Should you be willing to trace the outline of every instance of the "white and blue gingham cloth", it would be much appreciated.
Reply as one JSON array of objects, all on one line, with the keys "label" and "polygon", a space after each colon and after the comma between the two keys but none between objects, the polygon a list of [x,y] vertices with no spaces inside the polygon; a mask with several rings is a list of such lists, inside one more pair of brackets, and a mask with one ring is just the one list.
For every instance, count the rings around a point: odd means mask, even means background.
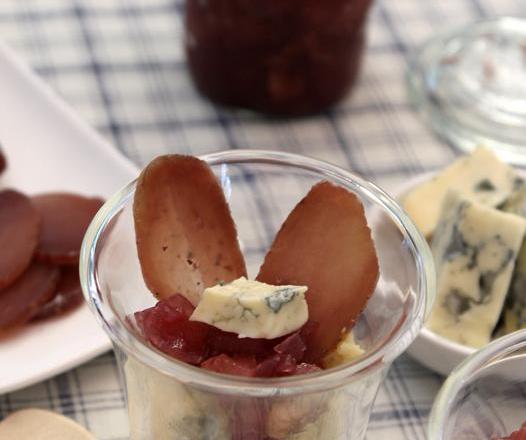
[{"label": "white and blue gingham cloth", "polygon": [[[409,51],[436,32],[480,18],[498,15],[526,16],[526,3],[518,0],[381,0],[376,2],[369,25],[369,43],[361,78],[350,97],[339,106],[319,116],[293,120],[268,120],[246,112],[217,109],[199,97],[189,82],[182,47],[182,0],[1,0],[0,5],[0,37],[17,50],[46,81],[93,126],[101,132],[124,154],[141,166],[157,155],[170,152],[200,154],[230,148],[276,149],[317,157],[350,169],[374,181],[387,190],[410,176],[448,164],[458,152],[437,140],[412,112],[405,92],[404,72]],[[0,419],[15,410],[29,406],[49,408],[73,418],[88,428],[99,440],[114,440],[127,438],[127,415],[113,355],[106,354],[76,369],[24,390],[0,396]],[[426,418],[442,379],[403,355],[392,367],[376,401],[367,435],[368,439],[425,439]]]}]

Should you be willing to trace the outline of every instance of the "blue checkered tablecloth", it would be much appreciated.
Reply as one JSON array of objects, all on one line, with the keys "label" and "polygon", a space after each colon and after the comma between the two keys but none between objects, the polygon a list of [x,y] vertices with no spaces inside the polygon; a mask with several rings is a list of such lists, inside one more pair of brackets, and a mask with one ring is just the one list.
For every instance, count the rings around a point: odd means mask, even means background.
[{"label": "blue checkered tablecloth", "polygon": [[[526,16],[526,3],[519,0],[377,0],[369,24],[369,43],[361,79],[350,98],[337,107],[321,116],[292,120],[267,120],[249,113],[218,109],[201,99],[189,83],[181,44],[182,30],[182,1],[164,0],[25,0],[1,0],[0,5],[0,38],[8,43],[90,124],[102,133],[125,155],[141,166],[157,155],[169,152],[200,154],[227,148],[279,149],[321,158],[350,169],[376,182],[387,190],[407,177],[448,164],[458,154],[453,148],[436,140],[411,110],[405,93],[404,72],[407,57],[411,50],[430,36],[448,26],[459,25],[481,17],[499,15]],[[89,429],[100,440],[127,439],[127,416],[114,358],[106,354],[82,366],[52,379],[20,391],[0,396],[0,419],[15,410],[26,407],[50,408],[75,419]],[[442,379],[403,355],[393,366],[377,398],[368,432],[368,439],[424,439],[427,415]]]}]

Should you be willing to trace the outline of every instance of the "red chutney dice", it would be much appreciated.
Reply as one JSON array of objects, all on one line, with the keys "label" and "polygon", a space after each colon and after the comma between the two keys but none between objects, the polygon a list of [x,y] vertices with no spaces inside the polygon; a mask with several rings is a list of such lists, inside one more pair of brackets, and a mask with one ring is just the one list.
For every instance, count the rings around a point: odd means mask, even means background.
[{"label": "red chutney dice", "polygon": [[182,295],[177,294],[160,301],[153,307],[135,313],[135,318],[138,326],[149,343],[162,352],[187,363],[220,373],[252,377],[272,377],[302,374],[321,370],[317,365],[302,363],[307,347],[304,339],[316,326],[309,322],[299,330],[289,335],[271,340],[251,338],[239,338],[237,334],[226,332],[204,323],[188,320],[195,307]]},{"label": "red chutney dice", "polygon": [[226,332],[209,325],[210,329],[208,344],[211,355],[224,354],[232,355],[236,354],[253,355],[259,358],[272,354],[272,349],[275,344],[273,340],[250,338],[240,338],[236,333]]},{"label": "red chutney dice", "polygon": [[220,373],[251,377],[256,376],[255,372],[256,372],[257,363],[254,356],[246,356],[238,355],[231,357],[225,354],[219,354],[221,355],[214,356],[208,359],[201,364],[201,367],[208,370]]},{"label": "red chutney dice", "polygon": [[205,324],[188,320],[193,310],[192,304],[181,295],[175,295],[157,303],[154,307],[135,313],[136,321],[144,336],[153,346],[163,352],[180,360],[197,366],[206,359],[208,354],[207,340],[209,331],[209,326]]},{"label": "red chutney dice", "polygon": [[306,345],[300,332],[298,331],[286,337],[283,341],[278,344],[274,346],[274,351],[281,355],[289,355],[296,360],[301,360],[305,353],[306,349]]},{"label": "red chutney dice", "polygon": [[524,422],[520,429],[516,431],[513,432],[510,436],[496,439],[494,440],[526,440],[526,422]]}]

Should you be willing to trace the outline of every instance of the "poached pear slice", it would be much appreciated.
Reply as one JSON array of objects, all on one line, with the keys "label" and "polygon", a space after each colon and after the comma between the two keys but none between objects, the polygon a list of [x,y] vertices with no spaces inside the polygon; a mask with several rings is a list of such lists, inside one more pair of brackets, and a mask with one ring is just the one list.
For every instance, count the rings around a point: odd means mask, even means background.
[{"label": "poached pear slice", "polygon": [[29,198],[23,194],[13,190],[4,190],[0,192],[0,289],[6,288],[14,283],[26,270],[29,267],[38,244],[40,225],[40,216]]},{"label": "poached pear slice", "polygon": [[157,298],[162,299],[178,293],[184,296],[194,305],[198,304],[203,289],[221,282],[228,282],[246,275],[245,262],[238,243],[236,229],[226,200],[219,182],[208,165],[194,156],[166,155],[154,159],[142,172],[137,183],[133,209],[138,255],[145,284]]},{"label": "poached pear slice", "polygon": [[265,258],[256,280],[275,285],[305,285],[309,287],[305,296],[308,304],[309,320],[318,324],[317,328],[309,335],[306,342],[307,350],[304,360],[308,362],[319,362],[324,355],[335,347],[341,338],[343,332],[348,331],[354,324],[375,289],[379,274],[379,267],[375,248],[362,204],[356,195],[343,188],[327,182],[320,182],[297,204],[283,224]]},{"label": "poached pear slice", "polygon": [[41,306],[47,302],[54,294],[59,280],[60,271],[57,267],[34,261],[29,267],[16,281],[15,283],[4,289],[0,290],[0,331],[4,331],[23,324],[32,319],[39,311]]},{"label": "poached pear slice", "polygon": [[60,277],[54,296],[45,303],[41,307],[37,314],[33,318],[33,320],[39,320],[61,315],[79,306],[83,303],[83,297],[80,282],[78,268],[73,266],[64,266],[60,268]]},{"label": "poached pear slice", "polygon": [[38,195],[32,197],[32,202],[41,216],[42,220],[39,242],[36,253],[36,258],[40,261],[53,264],[78,266],[80,250],[83,238],[88,227],[93,218],[104,202],[99,198],[91,198],[69,193],[47,193]]}]

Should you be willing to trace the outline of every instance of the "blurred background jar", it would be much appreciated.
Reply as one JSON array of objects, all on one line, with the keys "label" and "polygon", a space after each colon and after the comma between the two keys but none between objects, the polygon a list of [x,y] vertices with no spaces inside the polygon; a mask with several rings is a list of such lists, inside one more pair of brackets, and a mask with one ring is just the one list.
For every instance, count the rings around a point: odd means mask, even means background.
[{"label": "blurred background jar", "polygon": [[186,0],[186,48],[188,64],[195,83],[200,92],[215,102],[230,106],[237,106],[277,115],[299,115],[319,112],[331,106],[345,96],[355,82],[360,66],[365,40],[364,34],[365,20],[373,0]]}]

